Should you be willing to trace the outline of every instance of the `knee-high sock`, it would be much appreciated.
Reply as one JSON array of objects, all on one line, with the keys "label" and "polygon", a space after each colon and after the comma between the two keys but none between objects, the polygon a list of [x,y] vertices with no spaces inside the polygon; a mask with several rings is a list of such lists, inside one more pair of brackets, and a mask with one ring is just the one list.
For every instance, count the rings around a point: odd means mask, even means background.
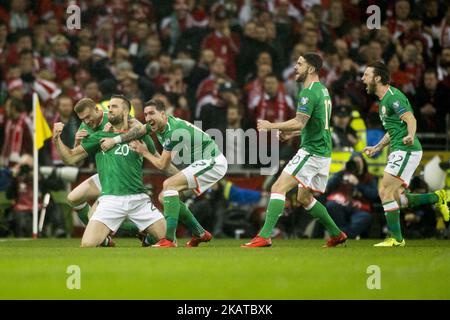
[{"label": "knee-high sock", "polygon": [[88,214],[90,210],[90,205],[86,202],[73,208],[76,211],[78,216],[82,222],[86,225],[87,225],[89,221]]},{"label": "knee-high sock", "polygon": [[398,241],[402,241],[403,239],[401,231],[400,218],[400,210],[398,204],[395,200],[391,200],[393,201],[388,201],[382,204],[384,209],[387,222],[387,224],[391,237],[395,238]]},{"label": "knee-high sock", "polygon": [[158,241],[155,237],[150,234],[146,234],[146,236],[144,240],[144,242],[148,245],[152,245],[157,243]]},{"label": "knee-high sock", "polygon": [[164,192],[164,214],[166,218],[167,225],[166,238],[171,241],[175,241],[176,237],[176,232],[180,210],[180,206],[179,193],[175,190],[168,190]]},{"label": "knee-high sock", "polygon": [[266,212],[265,222],[260,232],[259,231],[259,236],[265,238],[269,238],[278,220],[284,209],[285,205],[285,195],[277,193],[271,193],[270,200]]},{"label": "knee-high sock", "polygon": [[439,201],[439,197],[434,193],[420,194],[405,193],[400,194],[400,207],[403,208],[412,208],[423,205],[429,205],[437,203]]},{"label": "knee-high sock", "polygon": [[181,201],[180,202],[179,219],[181,223],[185,225],[191,232],[194,236],[200,237],[204,234],[205,230],[200,224],[195,217],[186,204]]},{"label": "knee-high sock", "polygon": [[338,236],[341,232],[341,231],[330,216],[325,206],[323,206],[320,202],[315,199],[306,207],[305,208],[311,216],[318,219],[320,223],[324,226],[331,236],[334,237]]},{"label": "knee-high sock", "polygon": [[119,229],[119,230],[128,232],[136,234],[139,233],[139,230],[137,226],[131,221],[126,219],[127,220],[124,220]]}]

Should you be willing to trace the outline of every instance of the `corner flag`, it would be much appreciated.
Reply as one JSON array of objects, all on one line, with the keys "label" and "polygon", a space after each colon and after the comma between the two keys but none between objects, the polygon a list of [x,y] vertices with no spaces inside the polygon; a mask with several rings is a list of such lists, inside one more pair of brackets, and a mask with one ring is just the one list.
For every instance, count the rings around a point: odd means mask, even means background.
[{"label": "corner flag", "polygon": [[36,149],[40,149],[44,146],[44,141],[51,137],[52,136],[52,132],[47,123],[46,119],[43,117],[40,106],[39,99],[36,93],[34,93],[33,102],[35,105],[35,147]]},{"label": "corner flag", "polygon": [[33,132],[34,145],[33,150],[33,159],[34,161],[33,170],[33,230],[32,237],[37,240],[38,236],[38,193],[39,189],[38,184],[38,178],[39,172],[38,163],[38,150],[42,148],[45,140],[46,140],[52,136],[52,132],[49,127],[46,120],[43,116],[40,106],[39,99],[37,93],[33,93],[33,121],[34,125]]}]

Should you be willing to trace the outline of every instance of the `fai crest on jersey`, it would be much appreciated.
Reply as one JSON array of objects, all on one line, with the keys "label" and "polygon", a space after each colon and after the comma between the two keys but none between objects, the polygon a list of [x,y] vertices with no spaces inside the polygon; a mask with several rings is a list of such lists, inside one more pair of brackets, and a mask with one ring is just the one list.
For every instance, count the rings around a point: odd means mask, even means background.
[{"label": "fai crest on jersey", "polygon": [[170,139],[166,139],[164,142],[163,146],[164,148],[168,146],[169,146],[170,142]]},{"label": "fai crest on jersey", "polygon": [[386,114],[386,107],[383,105],[381,109],[381,111],[383,115]]}]

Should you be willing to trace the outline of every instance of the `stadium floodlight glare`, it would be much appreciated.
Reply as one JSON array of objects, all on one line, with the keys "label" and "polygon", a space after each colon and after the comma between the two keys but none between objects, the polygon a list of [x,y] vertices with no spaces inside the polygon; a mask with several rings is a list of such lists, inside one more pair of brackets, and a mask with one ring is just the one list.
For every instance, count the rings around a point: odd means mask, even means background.
[{"label": "stadium floodlight glare", "polygon": [[58,167],[47,166],[44,166],[40,167],[40,173],[47,179],[54,171],[55,173],[57,178],[59,178],[66,182],[75,182],[77,179],[79,171],[79,168],[70,166]]}]

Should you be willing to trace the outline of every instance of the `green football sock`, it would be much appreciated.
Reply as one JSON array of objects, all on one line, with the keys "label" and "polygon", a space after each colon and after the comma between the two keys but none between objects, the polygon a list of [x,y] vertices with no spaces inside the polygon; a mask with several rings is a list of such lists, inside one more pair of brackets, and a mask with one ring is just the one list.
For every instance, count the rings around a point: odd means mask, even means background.
[{"label": "green football sock", "polygon": [[146,238],[145,236],[144,241],[147,245],[153,245],[157,243],[158,241],[155,237],[150,234],[146,234]]},{"label": "green football sock", "polygon": [[166,239],[171,241],[175,241],[176,237],[176,232],[180,210],[180,201],[178,192],[174,190],[169,190],[164,192],[164,216],[165,214],[167,224]]},{"label": "green football sock", "polygon": [[405,195],[408,200],[408,208],[412,208],[423,205],[436,204],[439,200],[439,199],[438,195],[434,193],[420,194],[413,194],[409,193]]},{"label": "green football sock", "polygon": [[403,240],[402,233],[401,234],[400,215],[400,210],[396,201],[389,201],[382,204],[385,212],[385,215],[387,222],[388,229],[390,233],[391,237],[395,238],[399,242]]},{"label": "green football sock", "polygon": [[124,220],[119,229],[119,230],[127,232],[134,234],[138,234],[139,232],[139,230],[137,226],[131,221],[127,219],[125,220]]},{"label": "green football sock", "polygon": [[272,193],[270,199],[266,212],[265,222],[260,232],[259,231],[259,236],[265,238],[269,238],[277,222],[279,217],[282,213],[284,209],[285,205],[285,196],[281,194],[276,193]]},{"label": "green football sock", "polygon": [[200,224],[190,210],[186,205],[186,204],[181,201],[180,202],[180,207],[179,216],[180,222],[186,226],[191,232],[194,235],[198,237],[202,236],[204,234],[205,230]]},{"label": "green football sock", "polygon": [[341,232],[341,231],[330,216],[325,206],[324,206],[318,201],[314,199],[310,206],[305,208],[312,217],[317,218],[320,223],[324,226],[330,235],[330,236],[334,237],[338,236]]},{"label": "green football sock", "polygon": [[102,247],[109,247],[110,241],[111,243],[111,239],[110,237],[106,237],[100,245],[97,246]]},{"label": "green football sock", "polygon": [[87,225],[89,221],[88,214],[90,210],[91,207],[90,206],[88,203],[84,203],[86,204],[83,207],[79,206],[80,207],[75,207],[74,210],[76,211],[79,218],[83,223],[85,226]]}]

